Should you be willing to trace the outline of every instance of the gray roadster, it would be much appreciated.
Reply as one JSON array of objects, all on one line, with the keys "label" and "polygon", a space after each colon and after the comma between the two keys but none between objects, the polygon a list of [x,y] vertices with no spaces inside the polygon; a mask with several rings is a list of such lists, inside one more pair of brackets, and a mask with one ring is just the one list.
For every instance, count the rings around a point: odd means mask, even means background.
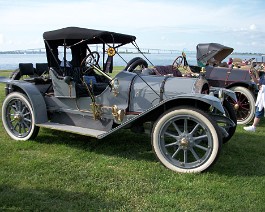
[{"label": "gray roadster", "polygon": [[[130,129],[135,132],[144,132],[150,128],[151,143],[155,154],[160,162],[166,167],[176,172],[201,172],[206,170],[214,164],[220,152],[222,144],[225,139],[230,139],[234,132],[236,127],[234,110],[223,105],[224,93],[234,98],[234,93],[221,89],[217,91],[219,99],[209,92],[209,83],[202,77],[195,78],[175,77],[168,75],[158,75],[138,74],[133,60],[129,62],[125,69],[112,78],[109,73],[113,70],[113,60],[115,55],[121,56],[117,48],[129,43],[137,47],[134,36],[112,32],[73,27],[69,27],[52,31],[45,32],[43,36],[45,44],[48,64],[38,64],[34,67],[32,63],[21,63],[18,70],[9,78],[0,78],[0,82],[6,83],[6,95],[2,108],[2,119],[4,128],[10,137],[15,140],[27,140],[36,138],[40,127],[80,134],[101,139],[121,129]],[[59,59],[60,47],[63,51],[63,57]],[[95,45],[98,51],[93,51]]]}]

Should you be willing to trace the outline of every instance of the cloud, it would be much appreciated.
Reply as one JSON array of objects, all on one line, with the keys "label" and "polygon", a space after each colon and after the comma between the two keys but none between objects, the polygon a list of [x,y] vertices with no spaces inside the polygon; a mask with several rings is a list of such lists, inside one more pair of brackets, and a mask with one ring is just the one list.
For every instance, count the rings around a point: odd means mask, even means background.
[{"label": "cloud", "polygon": [[[13,0],[12,2],[8,1],[1,1],[0,16],[0,20],[8,20],[1,23],[1,30],[5,37],[14,41],[13,45],[9,48],[31,48],[43,46],[42,35],[44,31],[52,30],[69,26],[76,26],[88,28],[101,29],[131,34],[136,35],[138,40],[146,47],[155,48],[163,48],[167,47],[176,48],[184,48],[184,44],[190,48],[200,42],[225,42],[235,45],[236,41],[241,40],[243,44],[249,39],[254,39],[253,36],[258,37],[258,34],[262,32],[264,12],[259,10],[256,5],[260,6],[262,1],[255,0],[255,4],[251,4],[237,0],[230,1],[224,0],[221,5],[218,1],[206,0],[200,2],[200,4],[194,0],[186,1],[156,0],[151,1],[143,0],[134,0],[133,2],[128,0],[99,0],[95,1],[89,0],[80,0],[76,1],[62,0],[54,1],[50,0],[42,1],[33,1],[27,0],[23,1]],[[265,39],[259,36],[259,42]]]},{"label": "cloud", "polygon": [[250,30],[256,30],[256,25],[255,24],[251,24],[249,27]]},{"label": "cloud", "polygon": [[9,20],[5,25],[16,26],[28,26],[33,25],[38,28],[45,26],[50,28],[73,25],[90,27],[103,27],[114,26],[119,28],[134,29],[146,27],[175,26],[195,25],[204,26],[213,25],[217,26],[228,25],[242,25],[237,10],[234,5],[229,7],[202,4],[194,6],[193,2],[189,3],[181,1],[180,2],[166,1],[143,1],[137,0],[132,2],[127,0],[114,0],[110,1],[106,0],[98,0],[97,2],[91,1],[63,1],[55,2],[47,1],[47,3],[33,2],[25,4],[18,4],[18,6],[11,7],[7,10],[2,10],[3,16],[5,16],[5,20]]}]

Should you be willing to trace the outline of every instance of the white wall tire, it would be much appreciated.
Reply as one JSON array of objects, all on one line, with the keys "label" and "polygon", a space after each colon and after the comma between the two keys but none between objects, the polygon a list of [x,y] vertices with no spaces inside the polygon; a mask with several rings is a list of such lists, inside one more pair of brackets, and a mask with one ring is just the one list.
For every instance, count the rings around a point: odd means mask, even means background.
[{"label": "white wall tire", "polygon": [[159,161],[166,167],[176,172],[185,173],[196,173],[205,171],[213,165],[217,158],[221,149],[222,141],[220,131],[219,133],[217,124],[205,113],[195,108],[186,106],[187,107],[178,107],[164,113],[154,125],[152,135],[152,143],[153,149]]},{"label": "white wall tire", "polygon": [[35,125],[35,119],[32,107],[28,99],[24,94],[18,92],[15,92],[8,94],[5,99],[2,106],[2,119],[3,125],[6,131],[11,138],[15,140],[26,140],[33,139],[37,136],[39,129],[40,128]]},{"label": "white wall tire", "polygon": [[237,97],[237,102],[234,102],[234,100],[229,99],[230,103],[233,105],[237,104],[238,108],[236,111],[237,120],[237,124],[244,124],[244,125],[249,123],[253,120],[255,113],[255,98],[252,92],[248,89],[244,87],[240,86],[236,86],[231,88],[235,93]]}]

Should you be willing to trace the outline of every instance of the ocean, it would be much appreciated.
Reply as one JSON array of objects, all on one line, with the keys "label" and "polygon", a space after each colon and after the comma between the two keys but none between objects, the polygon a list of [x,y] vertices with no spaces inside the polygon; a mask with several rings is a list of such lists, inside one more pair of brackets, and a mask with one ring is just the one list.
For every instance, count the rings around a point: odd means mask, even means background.
[{"label": "ocean", "polygon": [[[40,54],[0,54],[0,70],[14,70],[18,68],[19,63],[33,63],[34,65],[37,63],[47,63],[46,54],[42,53],[38,53]],[[179,55],[172,53],[151,53],[149,54],[145,54],[146,57],[151,61],[153,65],[171,65],[173,62]],[[130,53],[125,54],[121,53],[122,58],[121,58],[117,55],[115,55],[114,60],[114,66],[125,66],[126,64],[124,60],[128,62],[131,59],[135,57],[144,57],[140,54]],[[227,62],[229,57],[236,58],[245,59],[247,60],[251,58],[256,58],[257,63],[258,62],[265,61],[265,57],[260,55],[252,54],[232,54],[227,58],[223,60]],[[186,53],[188,63],[191,65],[197,65],[196,56],[196,52],[189,52],[191,53]]]}]

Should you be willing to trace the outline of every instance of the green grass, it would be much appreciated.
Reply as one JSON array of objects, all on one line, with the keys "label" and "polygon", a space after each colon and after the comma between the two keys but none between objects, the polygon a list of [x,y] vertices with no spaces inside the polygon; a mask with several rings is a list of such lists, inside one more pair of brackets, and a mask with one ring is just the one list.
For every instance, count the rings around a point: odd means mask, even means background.
[{"label": "green grass", "polygon": [[[151,149],[150,138],[146,135],[134,134],[129,131],[122,130],[101,140],[98,140],[88,137],[45,129],[41,129],[37,138],[33,141],[18,142],[10,139],[0,122],[0,211],[145,211],[265,211],[265,124],[264,119],[255,134],[244,132],[242,126],[238,126],[235,134],[231,140],[223,146],[220,156],[216,164],[207,172],[200,174],[181,174],[175,173],[163,167],[156,159]],[[0,83],[0,99],[1,105],[4,97],[4,85]]]},{"label": "green grass", "polygon": [[4,71],[0,71],[0,76],[2,76],[9,77],[10,75],[13,71],[11,70],[2,70]]}]

